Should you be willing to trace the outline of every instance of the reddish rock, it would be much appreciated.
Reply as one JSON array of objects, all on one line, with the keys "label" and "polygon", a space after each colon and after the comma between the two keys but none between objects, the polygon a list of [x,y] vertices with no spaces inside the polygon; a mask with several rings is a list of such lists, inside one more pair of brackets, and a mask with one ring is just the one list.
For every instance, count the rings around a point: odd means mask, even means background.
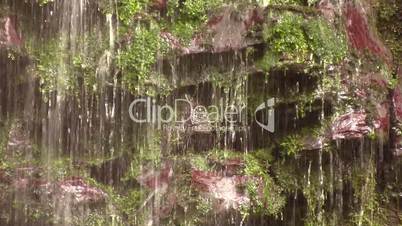
[{"label": "reddish rock", "polygon": [[160,217],[162,218],[166,218],[170,217],[173,211],[177,205],[177,197],[175,193],[173,192],[168,194],[167,195],[167,196],[165,200],[164,199],[164,204],[160,209]]},{"label": "reddish rock", "polygon": [[48,195],[52,193],[53,191],[53,184],[45,180],[35,178],[25,177],[23,178],[17,178],[13,180],[12,185],[14,189],[20,192],[27,192],[32,193],[32,195],[38,194],[43,195]]},{"label": "reddish rock", "polygon": [[376,104],[376,118],[374,122],[374,127],[378,130],[384,133],[388,133],[388,131],[390,127],[389,108],[389,104],[384,102],[385,103],[380,103]]},{"label": "reddish rock", "polygon": [[318,5],[317,9],[320,11],[324,18],[325,18],[331,23],[335,22],[334,21],[335,15],[335,8],[333,4],[332,4],[330,0],[321,0]]},{"label": "reddish rock", "polygon": [[343,115],[336,118],[332,125],[331,132],[331,137],[333,140],[342,139],[352,139],[361,138],[372,130],[370,128],[366,122],[366,113],[362,111],[355,111]]},{"label": "reddish rock", "polygon": [[218,23],[222,21],[223,17],[223,15],[216,15],[218,16],[213,16],[208,20],[207,25],[208,27],[212,27],[217,25]]},{"label": "reddish rock", "polygon": [[141,174],[141,175],[137,177],[137,181],[143,186],[150,189],[157,189],[165,191],[167,188],[173,176],[173,170],[172,163],[170,162],[164,162],[160,170],[151,169],[145,170]]},{"label": "reddish rock", "polygon": [[9,184],[11,183],[11,179],[10,175],[7,174],[6,170],[4,170],[0,169],[0,184]]},{"label": "reddish rock", "polygon": [[190,52],[188,48],[183,46],[180,42],[180,40],[176,37],[170,33],[168,32],[162,32],[161,31],[160,36],[173,50],[176,50],[183,54],[187,54]]},{"label": "reddish rock", "polygon": [[181,46],[180,41],[172,35],[164,31],[161,35],[176,50],[180,50],[182,54],[192,54],[206,52],[216,53],[234,50],[238,50],[261,42],[261,41],[248,37],[247,34],[255,25],[263,23],[264,19],[262,8],[252,8],[246,9],[240,12],[232,7],[226,7],[221,9],[218,13],[210,18],[203,28],[201,33],[195,35],[191,41],[188,47]]},{"label": "reddish rock", "polygon": [[107,196],[103,191],[97,188],[92,187],[86,183],[85,183],[83,179],[78,177],[73,177],[64,180],[56,184],[56,190],[55,195],[61,200],[69,199],[75,204],[83,205],[84,204],[89,204],[100,203],[104,202]]},{"label": "reddish rock", "polygon": [[44,196],[55,199],[60,201],[61,204],[66,203],[71,203],[75,205],[82,205],[100,203],[104,202],[106,200],[107,196],[103,191],[97,188],[91,186],[85,182],[82,178],[78,177],[73,177],[65,179],[59,182],[53,182],[43,179],[30,176],[26,173],[20,174],[13,179],[11,183],[12,187],[17,191],[21,192],[25,192],[33,197]]},{"label": "reddish rock", "polygon": [[346,19],[346,26],[348,38],[351,46],[357,50],[362,53],[366,50],[369,50],[373,54],[383,59],[388,63],[392,62],[392,57],[389,51],[371,29],[372,29],[368,22],[367,16],[364,12],[364,10],[362,7],[351,5],[353,4],[347,4],[344,10],[344,15]]},{"label": "reddish rock", "polygon": [[16,30],[16,20],[14,20],[11,16],[7,16],[7,17],[0,18],[0,46],[17,46],[17,47],[21,46],[22,42],[21,38],[18,34]]},{"label": "reddish rock", "polygon": [[157,10],[162,11],[166,10],[167,6],[167,0],[154,0],[152,4],[152,8],[153,8]]},{"label": "reddish rock", "polygon": [[402,156],[402,136],[398,131],[402,130],[401,126],[402,120],[402,69],[398,67],[397,72],[398,80],[398,84],[394,90],[393,91],[392,103],[393,105],[393,114],[395,118],[395,125],[393,125],[394,129],[395,138],[393,146],[394,146],[393,154],[398,157]]},{"label": "reddish rock", "polygon": [[244,186],[247,180],[246,176],[230,176],[232,177],[222,176],[219,175],[215,172],[206,172],[197,170],[193,170],[191,175],[192,177],[192,182],[195,187],[209,197],[217,201],[218,204],[217,209],[220,210],[226,210],[231,208],[235,209],[243,205],[249,205],[250,201],[246,194],[238,190],[238,186]]},{"label": "reddish rock", "polygon": [[395,114],[397,120],[402,122],[402,90],[398,88],[397,87],[394,91],[393,96],[393,102]]},{"label": "reddish rock", "polygon": [[246,30],[248,30],[254,26],[258,24],[262,24],[264,21],[265,20],[261,9],[255,8],[249,12],[248,18],[245,19],[244,23]]}]

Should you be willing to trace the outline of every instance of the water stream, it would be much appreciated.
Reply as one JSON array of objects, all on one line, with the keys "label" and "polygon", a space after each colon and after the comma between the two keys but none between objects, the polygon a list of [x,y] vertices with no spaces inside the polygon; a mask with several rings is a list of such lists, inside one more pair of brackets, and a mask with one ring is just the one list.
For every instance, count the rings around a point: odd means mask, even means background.
[{"label": "water stream", "polygon": [[[247,43],[245,47],[235,41],[237,29],[244,16],[234,13],[227,19],[228,26],[217,24],[213,44],[202,50],[187,48],[185,52],[166,56],[160,42],[155,53],[146,44],[155,38],[144,32],[142,45],[130,53],[139,74],[146,69],[148,56],[155,54],[157,59],[143,81],[139,79],[127,86],[129,74],[122,70],[127,43],[134,42],[128,34],[152,30],[164,22],[149,22],[147,16],[159,21],[171,19],[169,12],[148,15],[136,14],[137,25],[131,29],[124,26],[122,1],[61,0],[45,1],[0,0],[0,26],[8,17],[23,45],[8,37],[9,43],[0,47],[0,226],[91,225],[293,225],[402,225],[402,165],[401,158],[392,154],[393,147],[387,132],[377,130],[369,122],[377,121],[350,109],[365,109],[367,102],[343,89],[328,89],[328,80],[339,87],[345,87],[328,67],[308,70],[301,64],[273,68],[267,72],[256,67],[270,46],[263,42]],[[353,65],[349,76],[362,76],[359,66]],[[373,95],[368,98],[373,102],[381,102],[383,97]],[[225,42],[241,48],[223,49]],[[362,84],[351,78],[352,88]],[[228,38],[225,31],[234,35]],[[136,122],[133,117],[145,122]],[[173,112],[167,106],[175,107]]]}]

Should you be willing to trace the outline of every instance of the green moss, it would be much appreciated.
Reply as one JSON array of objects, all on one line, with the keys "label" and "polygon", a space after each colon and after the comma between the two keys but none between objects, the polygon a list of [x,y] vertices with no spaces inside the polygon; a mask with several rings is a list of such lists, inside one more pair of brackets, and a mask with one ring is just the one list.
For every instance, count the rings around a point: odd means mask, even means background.
[{"label": "green moss", "polygon": [[376,177],[376,171],[374,163],[369,163],[368,167],[364,167],[364,169],[354,169],[352,173],[352,185],[355,192],[355,196],[359,203],[352,217],[352,221],[357,225],[386,225],[387,220],[385,212],[383,208],[385,200],[381,196],[376,189],[377,184]]},{"label": "green moss", "polygon": [[164,26],[182,41],[183,45],[187,45],[197,31],[199,31],[201,26],[207,22],[209,14],[224,4],[224,0],[188,0],[181,4],[179,0],[168,1],[168,16],[172,19]]},{"label": "green moss", "polygon": [[304,25],[307,36],[308,43],[310,51],[316,57],[316,61],[326,64],[335,64],[339,62],[345,58],[347,53],[347,47],[346,40],[343,34],[336,31],[325,19],[321,18],[317,18],[309,21]]},{"label": "green moss", "polygon": [[53,2],[55,0],[38,0],[40,6],[44,6],[48,4],[49,3]]},{"label": "green moss", "polygon": [[36,72],[40,80],[40,84],[41,92],[46,95],[58,89],[56,87],[62,84],[58,84],[58,80],[61,80],[62,74],[65,75],[67,74],[65,68],[60,67],[60,61],[62,61],[65,56],[65,52],[61,50],[58,40],[54,39],[55,40],[49,40],[45,45],[38,47],[31,47],[28,51],[34,59],[36,63],[35,67],[33,68]]},{"label": "green moss", "polygon": [[286,155],[291,156],[295,156],[303,149],[303,145],[301,136],[297,134],[293,134],[295,135],[290,135],[284,138],[281,143],[280,146]]},{"label": "green moss", "polygon": [[264,164],[268,165],[274,161],[274,156],[272,154],[272,149],[259,149],[253,152],[252,151],[253,156],[259,160],[261,162],[266,163]]},{"label": "green moss", "polygon": [[400,23],[400,19],[402,15],[402,7],[400,3],[396,0],[389,0],[385,1],[377,1],[375,5],[374,5],[377,11],[377,28],[382,39],[393,54],[394,62],[397,65],[402,63],[402,45],[400,41],[401,36],[402,32],[402,24]]},{"label": "green moss", "polygon": [[305,3],[301,0],[269,0],[269,4],[274,5],[302,5]]},{"label": "green moss", "polygon": [[268,173],[267,166],[262,163],[256,158],[250,154],[245,156],[245,167],[244,171],[245,175],[260,178],[249,182],[246,187],[251,203],[250,211],[254,213],[260,213],[274,216],[278,216],[281,211],[286,203],[286,199],[282,194],[282,189],[276,184],[272,178]]},{"label": "green moss", "polygon": [[77,49],[75,52],[67,46],[65,38],[56,38],[48,40],[45,43],[38,46],[33,45],[36,41],[33,39],[26,41],[26,47],[29,54],[34,61],[34,65],[30,68],[39,79],[41,92],[45,98],[50,94],[57,91],[61,94],[77,95],[80,87],[79,81],[83,81],[83,85],[90,91],[96,92],[98,83],[97,80],[101,80],[97,76],[97,72],[98,64],[108,46],[107,42],[97,36],[99,34],[90,34],[89,33],[81,36],[75,43]]},{"label": "green moss", "polygon": [[305,19],[302,15],[291,13],[281,13],[278,22],[274,24],[266,23],[263,34],[268,47],[267,51],[261,60],[256,65],[267,72],[274,67],[279,67],[283,64],[289,63],[294,64],[303,64],[307,66],[335,64],[338,63],[345,58],[347,51],[347,47],[344,34],[337,32],[335,28],[329,25],[327,21],[319,17],[315,17],[310,19]]},{"label": "green moss", "polygon": [[243,157],[243,153],[233,151],[229,150],[225,150],[219,149],[216,148],[216,149],[211,150],[208,155],[208,157],[215,160],[222,161],[229,159],[237,158],[241,158]]},{"label": "green moss", "polygon": [[275,178],[277,181],[278,186],[280,186],[287,194],[291,194],[292,193],[297,192],[297,190],[301,188],[301,181],[303,180],[304,172],[297,169],[297,164],[295,164],[293,159],[283,162],[275,162],[272,167],[274,168],[272,170],[275,174]]},{"label": "green moss", "polygon": [[84,179],[91,185],[98,188],[107,193],[108,198],[107,201],[110,206],[106,213],[104,213],[101,216],[95,212],[92,212],[95,214],[84,220],[93,223],[98,222],[103,224],[100,225],[141,225],[144,219],[141,219],[146,215],[141,212],[139,212],[144,202],[149,194],[146,190],[141,189],[137,187],[129,189],[129,190],[123,193],[117,189],[111,186],[105,185],[99,183],[95,180],[91,178]]},{"label": "green moss", "polygon": [[208,163],[208,161],[204,156],[196,155],[190,158],[190,159],[192,167],[193,167],[198,170],[207,171],[209,171],[211,168]]},{"label": "green moss", "polygon": [[0,168],[7,168],[7,163],[8,163],[5,158],[6,151],[9,135],[9,126],[6,124],[8,124],[7,121],[4,125],[0,125]]},{"label": "green moss", "polygon": [[155,134],[155,136],[149,139],[148,144],[143,147],[139,148],[138,152],[134,153],[130,164],[130,168],[122,179],[124,181],[135,179],[139,176],[144,165],[148,168],[158,168],[161,162],[162,155],[160,143],[160,135]]},{"label": "green moss", "polygon": [[278,55],[294,61],[296,62],[300,62],[306,58],[308,50],[308,46],[307,41],[305,37],[303,27],[304,19],[302,16],[289,13],[284,13],[282,17],[279,20],[277,24],[272,27],[267,27],[264,31],[264,38],[266,41],[269,48],[268,52],[272,51],[274,55]]},{"label": "green moss", "polygon": [[148,0],[119,0],[118,3],[118,12],[119,18],[125,25],[129,25],[133,23],[134,21],[134,16],[138,13],[146,9],[150,1]]},{"label": "green moss", "polygon": [[156,88],[168,89],[168,85],[166,81],[163,81],[162,77],[153,68],[158,58],[167,52],[167,45],[160,36],[158,27],[146,28],[141,26],[136,28],[134,38],[130,44],[124,49],[120,53],[118,57],[118,63],[123,72],[123,83],[128,89],[130,91],[135,94],[146,94],[151,95],[155,92],[152,88],[158,87]]}]

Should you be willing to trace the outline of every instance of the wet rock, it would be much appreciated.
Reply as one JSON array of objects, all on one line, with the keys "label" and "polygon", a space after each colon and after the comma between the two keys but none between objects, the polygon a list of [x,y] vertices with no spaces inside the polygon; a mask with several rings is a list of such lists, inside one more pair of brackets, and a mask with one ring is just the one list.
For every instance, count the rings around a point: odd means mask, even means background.
[{"label": "wet rock", "polygon": [[351,46],[357,50],[362,53],[367,49],[373,54],[383,59],[388,63],[392,62],[392,57],[389,51],[375,34],[372,30],[373,29],[369,24],[366,13],[366,10],[362,7],[358,5],[354,5],[350,4],[346,4],[344,11],[344,16],[346,19],[346,26],[348,38]]},{"label": "wet rock", "polygon": [[395,116],[398,121],[402,121],[402,89],[398,87],[394,90],[393,95],[393,104]]},{"label": "wet rock", "polygon": [[13,17],[9,16],[5,16],[7,17],[0,18],[0,46],[6,46],[8,47],[13,46],[17,46],[17,47],[21,46],[22,42],[21,38],[18,34],[16,30],[16,21]]},{"label": "wet rock", "polygon": [[56,190],[55,194],[58,200],[71,200],[73,204],[78,205],[83,205],[101,203],[105,201],[107,197],[106,193],[99,189],[91,186],[86,183],[82,178],[77,177],[73,177],[64,180],[56,184]]},{"label": "wet rock", "polygon": [[396,157],[402,157],[402,147],[398,147],[393,150],[393,155]]},{"label": "wet rock", "polygon": [[222,163],[224,167],[224,171],[226,175],[236,175],[243,167],[244,169],[245,164],[244,160],[239,158],[231,158],[233,159],[228,159],[226,160]]},{"label": "wet rock", "polygon": [[172,193],[167,194],[167,196],[164,202],[164,204],[160,209],[160,217],[162,218],[166,218],[170,217],[172,213],[177,206],[178,199],[175,193],[174,192],[170,192]]},{"label": "wet rock", "polygon": [[323,148],[325,141],[324,137],[318,137],[311,135],[310,135],[302,138],[302,143],[304,151],[305,150],[317,150]]},{"label": "wet rock", "polygon": [[26,154],[32,151],[32,145],[28,135],[21,124],[17,123],[12,126],[12,127],[9,133],[9,139],[7,145],[7,152],[11,154],[16,153],[14,152],[22,153]]},{"label": "wet rock", "polygon": [[333,23],[336,15],[335,10],[336,10],[334,5],[332,4],[330,0],[322,0],[318,3],[318,7],[317,8],[323,16],[325,18],[331,23]]},{"label": "wet rock", "polygon": [[243,205],[247,205],[251,202],[244,192],[239,191],[239,187],[245,185],[247,178],[243,176],[221,176],[215,172],[206,172],[197,170],[193,170],[191,175],[192,177],[192,182],[198,190],[202,192],[209,197],[217,201],[218,201],[218,210],[226,210],[231,208],[235,209]]},{"label": "wet rock", "polygon": [[190,45],[186,50],[185,53],[190,54],[204,52],[208,52],[215,53],[241,49],[256,44],[261,43],[261,40],[248,36],[248,33],[252,27],[263,22],[264,21],[263,10],[259,8],[250,8],[240,11],[231,7],[225,7],[218,13],[209,19],[204,31],[193,39]]},{"label": "wet rock", "polygon": [[15,169],[15,177],[19,178],[30,177],[34,176],[34,174],[38,173],[39,169],[37,167],[33,167],[29,166],[27,167],[23,167]]},{"label": "wet rock", "polygon": [[9,174],[8,174],[6,170],[4,170],[0,169],[0,184],[10,184],[11,182],[11,178]]},{"label": "wet rock", "polygon": [[48,196],[52,193],[54,188],[53,184],[45,180],[41,179],[26,177],[24,178],[17,178],[12,182],[12,186],[16,191],[20,192],[24,192],[29,194],[33,197],[37,197],[37,199],[42,196]]},{"label": "wet rock", "polygon": [[388,131],[390,127],[389,108],[389,104],[387,103],[377,103],[375,106],[375,112],[376,116],[374,122],[374,127],[380,132],[384,134],[388,134]]},{"label": "wet rock", "polygon": [[167,4],[168,0],[154,0],[152,3],[151,7],[156,10],[161,11],[162,11],[162,12],[166,10],[167,6]]},{"label": "wet rock", "polygon": [[77,177],[66,178],[66,179],[56,182],[51,181],[40,177],[38,173],[41,170],[33,167],[17,168],[12,174],[14,176],[9,178],[10,184],[15,191],[24,193],[37,200],[44,197],[56,199],[62,204],[85,205],[102,203],[106,200],[107,196],[103,191],[86,183],[83,178]]},{"label": "wet rock", "polygon": [[124,175],[130,165],[130,161],[131,157],[128,153],[124,153],[112,159],[108,160],[96,165],[92,165],[90,168],[90,173],[91,177],[102,183],[110,185],[115,185],[121,182],[120,181],[120,180]]},{"label": "wet rock", "polygon": [[372,130],[370,128],[366,122],[366,113],[362,111],[354,111],[349,113],[342,115],[335,119],[332,125],[331,132],[331,137],[333,140],[342,139],[354,139],[361,138]]},{"label": "wet rock", "polygon": [[402,121],[402,71],[399,67],[399,69],[397,69],[398,83],[392,93],[392,102],[393,116],[394,118],[392,127],[393,131],[394,139],[393,147],[394,145],[393,155],[398,157],[402,155],[402,136],[400,131],[402,131],[401,125]]},{"label": "wet rock", "polygon": [[179,39],[168,32],[161,32],[160,36],[169,44],[171,48],[177,51],[183,55],[202,53],[218,53],[239,50],[254,45],[262,43],[262,40],[248,35],[250,30],[256,25],[264,23],[263,9],[259,8],[249,8],[241,12],[232,7],[224,7],[220,12],[210,18],[201,32],[192,39],[189,46],[184,46],[180,43]]},{"label": "wet rock", "polygon": [[161,31],[160,36],[173,50],[176,50],[183,54],[188,54],[189,52],[188,48],[185,47],[181,44],[179,39],[169,32],[162,32]]},{"label": "wet rock", "polygon": [[150,189],[154,190],[157,189],[161,191],[162,193],[167,190],[169,183],[170,183],[173,176],[173,166],[171,162],[164,162],[159,170],[151,169],[147,169],[142,172],[140,176],[137,177],[137,181],[143,186]]}]

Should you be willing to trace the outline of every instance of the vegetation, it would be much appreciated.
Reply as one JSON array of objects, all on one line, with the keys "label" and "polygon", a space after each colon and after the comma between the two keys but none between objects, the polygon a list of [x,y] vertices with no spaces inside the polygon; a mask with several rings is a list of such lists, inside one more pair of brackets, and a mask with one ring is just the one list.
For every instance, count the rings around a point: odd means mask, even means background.
[{"label": "vegetation", "polygon": [[376,2],[375,6],[377,10],[377,28],[382,38],[385,42],[386,46],[390,49],[394,57],[395,65],[400,65],[402,57],[402,46],[400,42],[400,39],[402,31],[402,25],[398,22],[401,17],[402,5],[401,7],[400,1],[396,0],[387,0],[385,1],[380,1]]},{"label": "vegetation", "polygon": [[[162,79],[165,82],[160,82],[162,76],[157,73],[153,68],[158,58],[162,55],[167,52],[167,46],[159,35],[159,29],[156,27],[147,28],[139,27],[135,30],[134,39],[119,55],[119,65],[123,71],[123,81],[127,88],[133,93],[142,93],[152,95],[152,90],[147,89],[147,87],[154,85],[167,88],[167,82]],[[142,89],[146,89],[144,93]]]},{"label": "vegetation", "polygon": [[[391,225],[389,215],[400,220],[391,210],[400,203],[399,165],[388,161],[388,156],[381,162],[373,161],[376,150],[375,129],[368,135],[370,139],[328,142],[328,148],[302,153],[307,137],[331,137],[329,121],[324,117],[331,112],[333,118],[356,106],[375,112],[377,104],[389,104],[388,91],[398,87],[398,77],[383,63],[356,55],[348,49],[343,27],[330,23],[316,12],[317,0],[261,0],[251,1],[207,0],[168,0],[165,8],[163,1],[139,0],[83,1],[100,7],[82,18],[76,15],[69,15],[76,20],[61,28],[54,24],[66,22],[69,18],[56,13],[60,20],[42,22],[35,34],[26,35],[26,52],[39,87],[29,84],[33,94],[22,101],[16,97],[25,85],[8,75],[9,71],[20,71],[18,48],[8,50],[1,62],[14,63],[5,70],[5,79],[0,81],[0,92],[7,100],[0,99],[0,190],[0,222],[22,219],[35,225],[64,224],[97,226],[156,225],[211,225],[226,198],[216,198],[208,185],[223,181],[228,188],[229,202],[237,203],[236,198],[246,196],[247,201],[239,207],[222,211],[231,215],[230,220],[236,221],[236,214],[241,215],[241,224],[254,217],[287,223],[288,209],[292,208],[296,217],[306,225]],[[291,115],[286,110],[286,131],[272,134],[257,127],[253,121],[244,122],[245,131],[216,131],[201,133],[193,130],[193,123],[188,123],[179,128],[171,127],[156,130],[150,125],[132,126],[127,115],[127,103],[139,96],[152,96],[162,102],[188,96],[198,104],[223,100],[227,103],[240,102],[248,106],[249,115],[254,116],[256,107],[273,97],[287,110],[292,105]],[[258,39],[245,50],[247,56],[241,60],[239,70],[237,60],[243,57],[243,50],[182,56],[178,47],[189,47],[192,40],[208,30],[207,21],[222,12],[222,7],[229,5],[239,11],[256,6],[257,1],[261,5],[269,5],[265,10],[265,21],[246,34]],[[92,187],[107,193],[106,203],[77,207],[70,203],[71,213],[64,213],[53,201],[35,193],[36,186],[46,190],[49,183],[57,183],[76,175]],[[376,3],[379,29],[395,57],[395,62],[401,58],[399,8],[394,0]],[[31,150],[8,151],[10,128],[8,107],[16,111],[34,108],[33,112],[24,112],[20,118],[27,126],[27,140],[38,140],[38,144],[27,144]],[[187,87],[174,87],[183,78],[188,79],[185,68],[178,79],[165,71],[168,67],[174,74],[184,60],[192,66],[197,59],[211,56],[219,63],[233,60],[230,65],[212,66],[207,63],[195,66],[202,74]],[[303,125],[288,125],[288,116],[317,121],[319,128],[298,129]],[[41,18],[52,18],[54,0],[39,0],[30,5],[46,7],[40,12]],[[204,142],[204,137],[212,137],[216,146],[211,150],[191,150],[193,141]],[[44,146],[53,131],[62,133],[67,139],[53,149]],[[320,112],[308,115],[308,110],[318,98],[327,98],[331,99],[331,109],[327,111],[325,103],[319,103]],[[359,83],[376,103],[365,104],[354,90]],[[113,175],[113,183],[109,184],[98,178],[98,168]],[[275,68],[287,78],[283,84],[269,79]],[[381,74],[379,81],[359,81],[359,74]],[[232,13],[234,20],[253,20],[256,15],[243,15]],[[59,149],[67,149],[64,145],[80,150],[76,153],[66,150],[69,155],[59,153]],[[38,172],[28,176],[20,175],[25,168],[33,168]],[[302,87],[301,78],[311,78],[311,88]],[[348,205],[349,217],[335,209]],[[148,176],[161,183],[149,185],[143,178]],[[94,151],[88,154],[87,143],[94,144]],[[117,157],[124,160],[124,164],[112,163]],[[168,40],[162,34],[174,35],[174,40]],[[13,213],[14,218],[7,219],[8,210]],[[266,78],[253,80],[264,72]],[[163,167],[169,167],[169,175],[165,175]],[[197,173],[201,171],[200,181],[196,181]],[[83,27],[77,30],[68,30],[77,28],[75,22]],[[296,73],[294,77],[288,76],[287,72]],[[376,118],[372,117],[365,121],[374,122]],[[69,222],[57,222],[65,217]],[[298,111],[294,117],[293,104]],[[54,99],[61,107],[55,108]],[[72,103],[69,99],[77,100],[78,104]]]},{"label": "vegetation", "polygon": [[303,148],[302,138],[298,135],[290,135],[286,137],[285,137],[280,145],[283,151],[289,156],[296,156]]},{"label": "vegetation", "polygon": [[245,166],[244,173],[249,176],[256,177],[256,180],[250,181],[247,185],[247,189],[252,205],[250,211],[256,213],[260,213],[269,215],[277,217],[282,210],[286,202],[284,197],[282,193],[283,192],[282,188],[277,185],[267,172],[267,167],[252,155],[245,155]]},{"label": "vegetation", "polygon": [[330,65],[338,63],[345,58],[347,49],[345,39],[342,34],[338,34],[335,28],[331,27],[326,20],[318,17],[316,18],[306,19],[301,15],[293,13],[282,13],[279,17],[278,23],[272,24],[268,23],[264,29],[264,38],[268,44],[268,49],[259,64],[261,68],[267,71],[274,67],[279,67],[283,64],[302,64],[308,66],[314,66],[315,64],[324,65]]}]

